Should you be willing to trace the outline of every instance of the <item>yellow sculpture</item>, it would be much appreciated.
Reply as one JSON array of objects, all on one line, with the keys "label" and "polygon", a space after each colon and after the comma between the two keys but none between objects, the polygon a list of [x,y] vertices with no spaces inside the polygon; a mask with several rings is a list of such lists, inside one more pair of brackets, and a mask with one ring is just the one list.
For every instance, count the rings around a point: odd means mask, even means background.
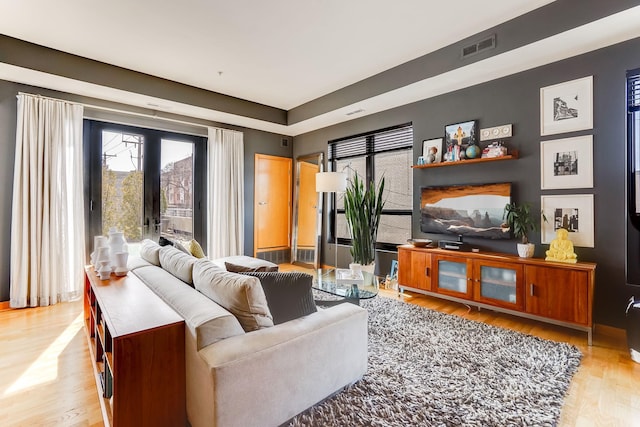
[{"label": "yellow sculpture", "polygon": [[551,243],[549,248],[546,252],[546,256],[545,260],[569,263],[577,263],[577,256],[574,252],[573,243],[568,238],[569,232],[563,228],[557,229],[556,237]]}]

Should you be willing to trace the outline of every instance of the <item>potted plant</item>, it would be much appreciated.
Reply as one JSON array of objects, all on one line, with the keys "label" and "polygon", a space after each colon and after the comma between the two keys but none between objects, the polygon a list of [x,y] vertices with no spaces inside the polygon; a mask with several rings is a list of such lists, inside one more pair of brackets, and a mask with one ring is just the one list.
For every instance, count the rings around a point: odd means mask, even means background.
[{"label": "potted plant", "polygon": [[373,265],[375,258],[375,248],[380,218],[385,202],[383,195],[385,181],[382,177],[377,186],[372,181],[366,189],[363,181],[356,172],[348,185],[344,196],[345,214],[349,233],[352,240],[351,254],[354,262],[363,266]]},{"label": "potted plant", "polygon": [[[528,258],[534,255],[535,245],[529,242],[528,235],[530,231],[539,231],[539,224],[536,217],[532,214],[530,203],[524,203],[520,205],[514,203],[508,203],[504,209],[503,218],[510,229],[512,230],[515,237],[521,239],[521,243],[517,243],[517,250],[520,257]],[[546,223],[546,217],[542,213],[542,218]]]}]

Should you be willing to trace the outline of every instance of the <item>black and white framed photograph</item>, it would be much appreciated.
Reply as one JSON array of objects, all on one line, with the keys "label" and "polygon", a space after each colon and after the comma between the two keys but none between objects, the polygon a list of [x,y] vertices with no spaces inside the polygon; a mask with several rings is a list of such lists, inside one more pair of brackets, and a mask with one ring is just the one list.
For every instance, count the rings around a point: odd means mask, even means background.
[{"label": "black and white framed photograph", "polygon": [[593,128],[593,75],[583,78],[565,82],[550,86],[540,88],[541,136],[588,129]]},{"label": "black and white framed photograph", "polygon": [[541,189],[593,188],[593,135],[587,135],[578,137],[544,141],[541,142]]},{"label": "black and white framed photograph", "polygon": [[541,242],[548,245],[556,236],[557,230],[564,227],[569,233],[569,238],[574,246],[594,248],[594,206],[593,201],[595,197],[591,194],[583,195],[563,195],[541,196],[541,207],[547,221],[541,221],[542,229]]},{"label": "black and white framed photograph", "polygon": [[422,156],[424,160],[425,164],[440,163],[442,160],[443,142],[443,138],[434,138],[436,139],[423,140],[423,152]]}]

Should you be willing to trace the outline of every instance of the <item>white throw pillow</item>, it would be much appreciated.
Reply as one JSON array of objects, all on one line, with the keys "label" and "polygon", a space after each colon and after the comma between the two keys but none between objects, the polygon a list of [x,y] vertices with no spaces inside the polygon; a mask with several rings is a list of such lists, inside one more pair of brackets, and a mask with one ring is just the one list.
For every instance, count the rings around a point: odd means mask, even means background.
[{"label": "white throw pillow", "polygon": [[195,257],[186,254],[177,248],[170,246],[165,246],[160,249],[160,264],[162,268],[181,280],[193,287],[193,266],[196,259]]},{"label": "white throw pillow", "polygon": [[161,246],[154,242],[148,239],[144,239],[141,243],[140,252],[140,257],[146,261],[156,266],[160,266],[159,253]]}]

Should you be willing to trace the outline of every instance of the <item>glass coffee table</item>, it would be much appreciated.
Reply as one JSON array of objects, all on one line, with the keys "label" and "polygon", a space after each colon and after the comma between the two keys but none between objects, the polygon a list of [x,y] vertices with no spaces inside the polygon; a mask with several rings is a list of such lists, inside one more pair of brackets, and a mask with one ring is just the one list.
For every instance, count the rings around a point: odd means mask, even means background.
[{"label": "glass coffee table", "polygon": [[348,269],[327,269],[329,270],[318,269],[311,288],[334,298],[328,299],[316,299],[315,302],[319,305],[329,306],[347,302],[357,305],[359,305],[361,300],[374,298],[378,293],[380,277],[362,271],[358,274],[354,274]]}]

